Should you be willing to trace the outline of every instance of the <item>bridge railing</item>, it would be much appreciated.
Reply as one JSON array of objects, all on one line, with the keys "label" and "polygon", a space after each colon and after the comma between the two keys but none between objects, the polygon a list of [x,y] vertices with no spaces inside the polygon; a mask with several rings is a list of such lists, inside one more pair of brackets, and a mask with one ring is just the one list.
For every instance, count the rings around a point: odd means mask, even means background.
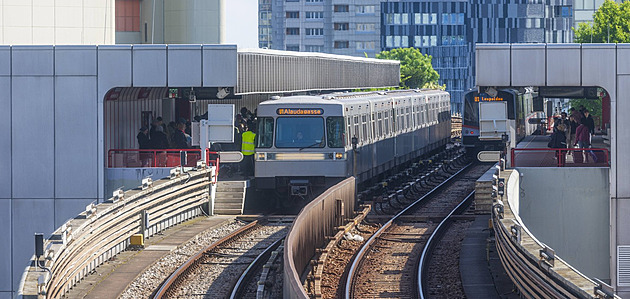
[{"label": "bridge railing", "polygon": [[529,231],[517,213],[513,212],[510,203],[518,200],[520,185],[518,170],[501,171],[500,176],[506,179],[507,184],[506,191],[507,197],[505,202],[496,200],[492,210],[492,219],[496,242],[497,252],[506,272],[519,291],[522,297],[529,298],[613,298],[618,299],[610,286],[600,281],[594,281],[578,271],[558,256],[552,248],[541,242]]},{"label": "bridge railing", "polygon": [[284,271],[283,294],[284,298],[309,298],[301,282],[300,275],[304,271],[315,254],[317,248],[323,247],[327,241],[326,237],[335,235],[337,228],[345,223],[346,218],[352,218],[355,207],[355,177],[349,177],[326,191],[311,202],[300,211],[286,237],[284,248]]},{"label": "bridge railing", "polygon": [[171,178],[162,179],[155,182],[145,181],[142,187],[123,192],[121,191],[107,201],[97,205],[91,204],[76,217],[68,221],[52,233],[50,237],[44,241],[44,255],[38,259],[34,256],[22,277],[18,297],[23,298],[36,298],[43,295],[47,298],[59,298],[97,267],[128,247],[132,235],[143,234],[146,239],[167,228],[204,213],[203,206],[209,203],[209,195],[216,181],[215,167],[202,167],[183,174],[172,172]]},{"label": "bridge railing", "polygon": [[512,163],[511,167],[610,167],[609,150],[605,148],[516,148],[511,149],[511,159]]}]

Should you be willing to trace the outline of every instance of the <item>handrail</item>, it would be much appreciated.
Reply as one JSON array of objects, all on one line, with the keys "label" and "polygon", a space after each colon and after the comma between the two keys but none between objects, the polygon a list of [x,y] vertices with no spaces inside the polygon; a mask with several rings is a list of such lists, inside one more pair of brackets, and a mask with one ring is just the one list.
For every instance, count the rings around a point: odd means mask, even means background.
[{"label": "handrail", "polygon": [[[137,167],[146,168],[165,167],[169,168],[179,166],[181,166],[181,153],[187,153],[188,162],[183,166],[194,167],[199,160],[201,160],[202,149],[110,149],[108,152],[108,168],[118,168]],[[205,158],[208,166],[218,166],[218,152],[206,150]],[[216,155],[216,159],[210,159],[211,154]],[[118,153],[120,157],[115,156]],[[116,162],[120,159],[119,163]],[[129,164],[135,164],[132,166]]]},{"label": "handrail", "polygon": [[44,243],[45,253],[42,259],[47,272],[37,267],[35,256],[32,258],[30,266],[26,268],[19,291],[20,296],[37,296],[43,294],[48,298],[60,298],[84,277],[101,264],[125,249],[129,244],[130,237],[136,233],[149,237],[171,226],[202,214],[201,207],[209,201],[209,189],[215,176],[215,167],[203,167],[172,178],[159,180],[142,189],[138,188],[121,193],[105,202],[97,205],[91,204],[76,217],[68,221],[55,231]]},{"label": "handrail", "polygon": [[[511,167],[582,167],[610,167],[610,158],[609,149],[605,148],[511,148]],[[593,154],[599,159],[596,153],[603,153],[603,161],[598,160],[588,163],[567,163],[567,154],[579,155],[585,154],[592,158]],[[537,165],[528,164],[518,163],[518,152],[537,152],[539,155],[535,161]]]}]

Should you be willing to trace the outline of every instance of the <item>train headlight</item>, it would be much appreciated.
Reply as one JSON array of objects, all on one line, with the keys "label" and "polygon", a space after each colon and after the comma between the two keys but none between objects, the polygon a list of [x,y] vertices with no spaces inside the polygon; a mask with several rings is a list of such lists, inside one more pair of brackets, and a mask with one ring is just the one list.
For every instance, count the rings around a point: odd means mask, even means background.
[{"label": "train headlight", "polygon": [[344,157],[344,153],[335,153],[335,155],[334,155],[336,160],[343,159]]},{"label": "train headlight", "polygon": [[257,159],[258,161],[262,161],[266,160],[266,153],[258,153],[257,155]]}]

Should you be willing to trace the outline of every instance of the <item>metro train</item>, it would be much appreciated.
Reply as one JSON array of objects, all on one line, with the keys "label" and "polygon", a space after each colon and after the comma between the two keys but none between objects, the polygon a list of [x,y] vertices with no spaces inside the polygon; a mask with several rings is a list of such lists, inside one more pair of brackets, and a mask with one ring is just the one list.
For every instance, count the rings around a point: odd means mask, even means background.
[{"label": "metro train", "polygon": [[369,92],[335,93],[317,96],[299,96],[275,97],[258,105],[257,143],[255,157],[255,180],[257,189],[274,189],[280,197],[297,197],[306,198],[350,176],[355,176],[359,184],[383,175],[389,170],[406,163],[415,158],[445,145],[450,140],[450,95],[445,91],[424,89]]},{"label": "metro train", "polygon": [[[496,95],[480,94],[476,90],[472,90],[465,93],[464,98],[464,115],[462,121],[462,144],[466,147],[469,154],[476,156],[479,151],[500,151],[504,150],[507,142],[509,147],[513,147],[526,136],[532,134],[541,127],[540,122],[536,124],[530,124],[531,120],[544,118],[544,113],[541,111],[534,111],[540,102],[539,101],[538,93],[529,88],[525,88],[520,90],[512,89],[502,89],[496,90]],[[487,137],[481,136],[480,115],[485,114],[480,112],[480,103],[491,103],[505,103],[506,110],[501,117],[497,115],[496,106],[489,108],[496,111],[486,111],[485,118],[496,118],[493,120],[507,120],[507,126],[505,130],[507,140],[502,140],[501,135],[497,138]],[[497,130],[501,131],[501,127]]]}]

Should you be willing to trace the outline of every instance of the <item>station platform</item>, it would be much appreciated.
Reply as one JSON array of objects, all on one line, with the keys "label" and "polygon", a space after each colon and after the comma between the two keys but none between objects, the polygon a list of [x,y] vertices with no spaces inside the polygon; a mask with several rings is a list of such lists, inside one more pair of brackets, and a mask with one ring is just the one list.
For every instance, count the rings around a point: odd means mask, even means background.
[{"label": "station platform", "polygon": [[[593,135],[592,142],[591,151],[586,151],[576,148],[558,150],[550,148],[547,146],[551,138],[550,134],[546,135],[533,135],[527,136],[508,154],[511,155],[512,167],[609,167],[609,146],[606,142],[605,136],[601,135]],[[558,160],[558,153],[562,152],[561,161]]]},{"label": "station platform", "polygon": [[232,216],[213,216],[211,217],[199,217],[167,229],[161,234],[145,240],[145,248],[139,251],[129,250],[120,253],[113,259],[106,262],[100,266],[90,275],[85,278],[66,294],[66,298],[118,298],[130,283],[150,266],[176,248],[180,245],[185,243],[198,234],[206,230],[222,225],[235,218]]}]

